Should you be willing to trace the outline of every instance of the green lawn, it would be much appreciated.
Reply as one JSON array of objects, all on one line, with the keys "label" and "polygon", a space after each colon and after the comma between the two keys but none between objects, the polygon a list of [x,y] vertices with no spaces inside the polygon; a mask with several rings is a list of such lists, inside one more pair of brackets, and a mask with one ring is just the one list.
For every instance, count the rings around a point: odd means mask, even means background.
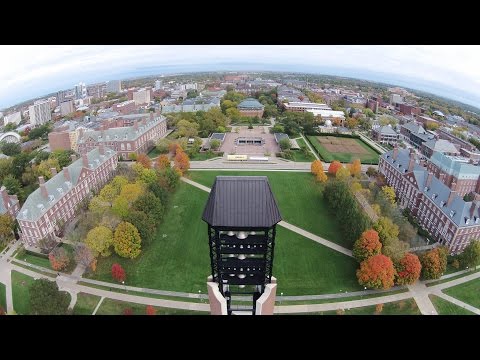
[{"label": "green lawn", "polygon": [[449,295],[477,308],[480,308],[480,279],[477,279],[469,281],[465,283],[449,288],[442,290],[445,294]]},{"label": "green lawn", "polygon": [[190,160],[195,161],[202,161],[214,158],[223,156],[223,152],[218,153],[200,152],[199,152],[194,155],[194,156],[190,158]]},{"label": "green lawn", "polygon": [[2,283],[0,283],[0,308],[1,306],[4,310],[5,311],[7,310],[6,299],[6,286]]},{"label": "green lawn", "polygon": [[78,293],[77,296],[77,301],[74,308],[73,314],[76,315],[91,315],[95,309],[95,308],[100,300],[99,296],[83,293]]},{"label": "green lawn", "polygon": [[[111,299],[104,299],[100,307],[97,311],[96,315],[123,315],[123,311],[127,308],[131,308],[134,315],[145,315],[146,305],[127,302],[120,301]],[[185,310],[171,308],[155,307],[157,315],[208,315],[208,312]]]},{"label": "green lawn", "polygon": [[379,154],[369,146],[359,139],[354,139],[357,143],[361,145],[364,149],[368,151],[368,154],[361,154],[361,155],[353,153],[333,153],[329,151],[318,141],[316,136],[307,136],[308,139],[323,160],[327,162],[330,162],[334,160],[337,160],[343,163],[351,163],[354,159],[359,158],[363,164],[378,164]]},{"label": "green lawn", "polygon": [[236,171],[189,171],[189,178],[211,188],[217,175],[234,176],[267,176],[280,209],[281,214],[284,220],[290,223],[324,238],[348,248],[352,248],[353,244],[344,239],[339,230],[341,226],[337,221],[335,214],[329,209],[327,204],[322,195],[322,185],[317,182],[312,174],[308,173],[280,172]]},{"label": "green lawn", "polygon": [[148,157],[153,159],[154,158],[158,157],[160,154],[161,156],[161,154],[155,146],[147,155]]},{"label": "green lawn", "polygon": [[[200,219],[209,194],[182,182],[171,200],[164,222],[160,227],[156,239],[138,258],[133,260],[121,258],[115,254],[105,259],[99,259],[96,272],[88,277],[111,282],[111,265],[117,261],[124,267],[127,276],[126,285],[196,293],[206,290],[206,279],[210,272],[210,265],[207,232],[207,225]],[[287,295],[315,294],[359,290],[355,275],[356,263],[353,259],[336,252],[283,228],[277,227],[278,232],[275,253],[273,274],[277,277],[280,291]]]},{"label": "green lawn", "polygon": [[17,314],[22,315],[26,315],[30,314],[29,289],[30,285],[34,282],[34,279],[28,276],[23,274],[16,271],[11,271],[12,283],[12,287],[13,307]]},{"label": "green lawn", "polygon": [[430,300],[431,300],[435,307],[439,315],[475,315],[475,314],[446,300],[434,295],[429,295]]},{"label": "green lawn", "polygon": [[48,258],[40,255],[36,255],[31,253],[26,253],[23,255],[19,255],[15,256],[20,260],[25,261],[31,264],[36,265],[47,268],[47,269],[51,269],[50,262]]},{"label": "green lawn", "polygon": [[[411,299],[401,300],[401,301],[385,303],[381,312],[380,315],[420,315],[421,313],[416,303],[412,297]],[[344,309],[344,313],[343,314],[334,310],[335,311],[329,311],[309,313],[300,313],[294,315],[375,315],[376,305],[361,307],[348,309]]]},{"label": "green lawn", "polygon": [[[291,150],[293,151],[294,159],[292,160],[299,162],[312,162],[315,160],[315,156],[309,151],[307,155],[303,154],[303,153],[301,149],[299,150]],[[302,148],[303,147],[308,148],[305,142],[302,138],[300,138],[296,140],[298,145]]]}]

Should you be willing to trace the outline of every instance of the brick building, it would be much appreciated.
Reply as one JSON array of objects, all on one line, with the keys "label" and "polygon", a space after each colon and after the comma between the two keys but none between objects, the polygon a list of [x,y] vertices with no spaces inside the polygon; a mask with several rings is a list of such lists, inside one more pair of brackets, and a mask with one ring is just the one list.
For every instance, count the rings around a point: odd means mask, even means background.
[{"label": "brick building", "polygon": [[78,152],[82,154],[86,153],[100,144],[110,147],[118,153],[119,159],[128,160],[131,153],[139,154],[146,153],[155,145],[156,141],[166,133],[167,129],[167,123],[166,118],[161,115],[155,118],[151,112],[149,120],[144,119],[140,121],[134,121],[134,126],[124,127],[119,127],[96,131],[87,131],[83,133],[78,141]]},{"label": "brick building", "polygon": [[0,215],[7,213],[9,214],[15,219],[20,209],[19,201],[17,197],[17,195],[9,195],[4,185],[0,189],[0,197],[1,195],[0,204]]},{"label": "brick building", "polygon": [[440,125],[440,122],[428,116],[424,115],[417,115],[416,117],[416,121],[422,124],[422,126],[428,128],[428,126],[435,125]]},{"label": "brick building", "polygon": [[400,126],[400,133],[402,138],[411,145],[418,149],[422,146],[422,144],[434,136],[429,136],[423,127],[419,125],[414,122],[410,122]]},{"label": "brick building", "polygon": [[128,100],[123,102],[112,105],[112,111],[114,111],[124,115],[131,113],[136,110],[136,105],[134,100]]},{"label": "brick building", "polygon": [[446,155],[459,156],[460,152],[454,144],[446,140],[434,138],[435,139],[430,139],[422,143],[420,150],[422,154],[429,158],[436,152],[440,152]]},{"label": "brick building", "polygon": [[91,190],[98,189],[106,183],[113,175],[117,166],[117,157],[116,152],[102,145],[87,153],[57,174],[52,168],[53,177],[45,182],[43,177],[39,177],[40,187],[28,197],[17,216],[17,220],[20,227],[19,233],[22,240],[27,246],[38,246],[41,239],[54,237],[54,232],[59,230],[61,224],[70,220],[75,216],[75,211],[79,203],[84,199],[89,197]]},{"label": "brick building", "polygon": [[435,177],[433,173],[417,163],[413,151],[395,148],[395,149],[381,155],[378,169],[385,177],[388,184],[394,187],[398,204],[402,207],[407,207],[420,224],[435,240],[448,247],[450,253],[460,253],[471,240],[480,238],[480,214],[479,210],[480,204],[477,200],[470,202],[465,202],[458,191],[456,182],[452,182],[451,188]]},{"label": "brick building", "polygon": [[444,129],[439,129],[438,128],[437,133],[440,139],[443,139],[448,140],[454,144],[459,146],[460,148],[464,148],[468,150],[469,151],[474,152],[477,150],[475,145],[474,145],[467,141],[457,137],[450,133]]},{"label": "brick building", "polygon": [[66,150],[71,149],[71,144],[69,131],[58,131],[56,132],[52,132],[48,134],[49,144],[50,148],[52,151],[59,150]]},{"label": "brick building", "polygon": [[417,115],[421,113],[421,109],[418,107],[414,105],[403,103],[396,103],[396,107],[394,108],[400,112],[405,115]]},{"label": "brick building", "polygon": [[385,144],[389,144],[393,145],[397,143],[398,139],[398,134],[393,130],[391,126],[387,125],[383,126],[372,129],[372,137],[379,142]]},{"label": "brick building", "polygon": [[260,118],[263,116],[264,106],[254,98],[248,98],[239,103],[237,107],[240,112],[241,116],[252,117],[258,116]]}]

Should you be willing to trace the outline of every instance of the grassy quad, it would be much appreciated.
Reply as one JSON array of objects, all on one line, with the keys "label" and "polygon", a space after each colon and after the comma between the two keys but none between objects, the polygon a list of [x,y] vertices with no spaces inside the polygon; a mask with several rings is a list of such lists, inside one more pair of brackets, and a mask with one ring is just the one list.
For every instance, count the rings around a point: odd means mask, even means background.
[{"label": "grassy quad", "polygon": [[450,302],[439,297],[434,295],[429,295],[429,297],[434,305],[439,315],[475,315],[474,313],[470,312],[470,311]]},{"label": "grassy quad", "polygon": [[[203,294],[206,289],[205,281],[210,272],[209,253],[206,224],[200,219],[208,196],[205,192],[182,182],[170,202],[164,222],[159,228],[156,239],[136,260],[124,259],[114,254],[107,258],[99,259],[96,272],[88,276],[98,280],[111,281],[111,265],[116,262],[120,263],[126,271],[126,285],[196,293],[200,290]],[[283,228],[277,227],[278,231],[274,262],[274,275],[278,278],[279,287],[278,291],[288,295],[334,293],[340,290],[351,291],[360,289],[355,276],[356,264],[354,260]]]},{"label": "grassy quad", "polygon": [[0,283],[0,307],[2,307],[5,312],[7,308],[6,303],[6,286],[2,283]]},{"label": "grassy quad", "polygon": [[480,279],[477,279],[469,281],[465,283],[458,285],[442,290],[446,294],[477,308],[480,308]]},{"label": "grassy quad", "polygon": [[92,314],[101,298],[98,296],[90,294],[82,293],[78,293],[77,296],[77,301],[73,310],[73,314],[76,315],[90,315]]},{"label": "grassy quad", "polygon": [[193,180],[211,188],[217,175],[234,176],[267,176],[278,204],[282,216],[285,221],[324,238],[348,248],[353,246],[343,238],[339,229],[342,226],[337,221],[334,213],[329,209],[327,204],[322,195],[322,185],[317,182],[312,174],[308,173],[282,172],[234,171],[191,171],[188,176]]},{"label": "grassy quad", "polygon": [[[123,311],[127,308],[133,309],[133,315],[146,315],[146,305],[127,302],[111,299],[104,299],[104,300],[97,311],[96,315],[123,315]],[[205,315],[210,314],[207,312],[199,311],[185,310],[170,308],[159,307],[153,306],[156,310],[156,315]]]},{"label": "grassy quad", "polygon": [[351,163],[354,159],[359,158],[363,164],[378,164],[379,154],[368,145],[359,139],[353,139],[363,148],[368,151],[368,154],[341,153],[333,153],[327,150],[318,140],[316,136],[307,136],[308,139],[324,161],[329,162],[337,160],[343,163]]}]

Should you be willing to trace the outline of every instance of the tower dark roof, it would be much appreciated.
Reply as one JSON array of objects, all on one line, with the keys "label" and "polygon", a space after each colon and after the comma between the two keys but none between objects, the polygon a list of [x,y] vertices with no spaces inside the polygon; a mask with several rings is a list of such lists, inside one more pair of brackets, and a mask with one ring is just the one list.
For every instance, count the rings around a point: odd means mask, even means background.
[{"label": "tower dark roof", "polygon": [[264,106],[257,100],[253,98],[247,98],[238,104],[238,109],[243,109],[247,110],[252,109],[264,109]]},{"label": "tower dark roof", "polygon": [[282,220],[277,204],[266,176],[217,176],[206,204],[203,214],[202,219],[212,226],[239,227],[270,227]]}]

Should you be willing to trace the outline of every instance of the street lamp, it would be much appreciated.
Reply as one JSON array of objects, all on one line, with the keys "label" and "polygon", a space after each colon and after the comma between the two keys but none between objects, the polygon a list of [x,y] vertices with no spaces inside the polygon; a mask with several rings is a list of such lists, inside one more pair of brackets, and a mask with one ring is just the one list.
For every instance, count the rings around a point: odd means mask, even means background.
[{"label": "street lamp", "polygon": [[122,282],[123,286],[124,284],[125,290],[127,293],[128,291],[126,287],[124,279]]},{"label": "street lamp", "polygon": [[201,290],[198,290],[200,302],[203,303],[201,296]]}]

